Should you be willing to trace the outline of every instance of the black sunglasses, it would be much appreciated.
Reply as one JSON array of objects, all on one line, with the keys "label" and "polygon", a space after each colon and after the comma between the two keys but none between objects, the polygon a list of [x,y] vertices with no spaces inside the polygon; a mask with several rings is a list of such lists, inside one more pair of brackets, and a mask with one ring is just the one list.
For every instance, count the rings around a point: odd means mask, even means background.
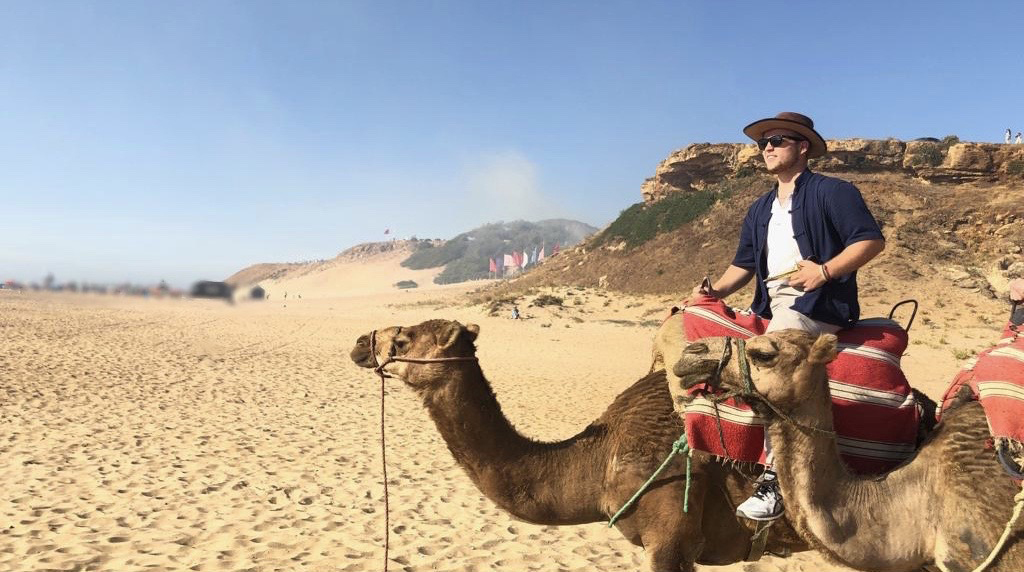
[{"label": "black sunglasses", "polygon": [[785,140],[800,141],[806,141],[806,138],[784,135],[776,135],[766,138],[761,138],[756,141],[759,150],[763,151],[769,143],[773,146],[773,148],[781,146]]}]

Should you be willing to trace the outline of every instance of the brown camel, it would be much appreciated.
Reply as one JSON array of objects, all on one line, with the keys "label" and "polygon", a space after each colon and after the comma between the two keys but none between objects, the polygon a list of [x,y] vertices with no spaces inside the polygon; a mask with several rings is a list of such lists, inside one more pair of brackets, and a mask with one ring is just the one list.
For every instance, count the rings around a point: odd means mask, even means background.
[{"label": "brown camel", "polygon": [[[985,416],[978,402],[965,402],[943,413],[943,420],[913,459],[882,477],[860,477],[850,474],[841,461],[832,428],[832,405],[825,365],[837,356],[835,335],[814,336],[795,330],[783,330],[747,340],[745,353],[755,393],[746,398],[766,419],[775,457],[775,465],[789,517],[806,540],[832,560],[857,569],[879,571],[911,571],[931,563],[946,571],[971,571],[985,559],[996,544],[1012,512],[1017,486],[1003,473],[993,449]],[[713,378],[726,342],[724,338],[711,338],[688,345],[674,368],[685,387]],[[1015,531],[988,571],[1018,571],[1024,569],[1024,546],[1020,545],[1021,531]],[[735,352],[716,382],[723,388],[744,392],[739,352]]]},{"label": "brown camel", "polygon": [[[350,355],[357,365],[371,369],[385,363],[383,369],[418,392],[453,456],[484,495],[517,518],[536,524],[567,525],[606,521],[619,510],[664,461],[683,429],[681,420],[673,411],[664,370],[651,373],[620,394],[600,417],[575,436],[560,442],[537,442],[519,434],[504,415],[474,355],[478,326],[443,320],[431,320],[412,327],[390,327],[360,337]],[[752,543],[753,524],[734,517],[735,504],[749,496],[750,484],[739,472],[694,451],[688,513],[683,511],[685,461],[679,456],[615,525],[632,543],[644,547],[649,571],[693,571],[694,563],[722,565],[746,559]],[[779,554],[808,549],[784,520],[771,527],[767,552]]]},{"label": "brown camel", "polygon": [[674,408],[680,416],[685,416],[685,406],[688,396],[680,384],[680,380],[674,373],[671,367],[675,359],[689,342],[686,338],[683,324],[684,312],[676,307],[672,307],[670,316],[663,322],[654,338],[652,346],[652,359],[651,372],[665,368],[668,385]]}]

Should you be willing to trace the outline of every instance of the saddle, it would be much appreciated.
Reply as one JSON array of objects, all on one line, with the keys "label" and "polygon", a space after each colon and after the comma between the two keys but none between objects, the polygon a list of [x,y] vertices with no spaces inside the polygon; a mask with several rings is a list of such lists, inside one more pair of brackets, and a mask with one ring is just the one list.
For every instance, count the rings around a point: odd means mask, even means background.
[{"label": "saddle", "polygon": [[1001,340],[965,363],[944,394],[940,412],[947,411],[963,401],[978,400],[983,407],[996,448],[1005,470],[1016,479],[1024,479],[1024,471],[1021,467],[1024,462],[1024,440],[1024,331],[1020,324],[1016,323],[1017,315],[1013,315],[1004,329]]},{"label": "saddle", "polygon": [[[908,342],[907,332],[894,320],[882,318],[860,320],[854,327],[837,333],[839,354],[827,368],[834,410],[834,427],[841,456],[851,471],[860,474],[879,474],[890,470],[911,456],[916,449],[922,409],[899,364]],[[764,421],[748,406],[733,398],[717,404],[708,399],[715,391],[707,387],[697,386],[689,391],[692,400],[685,407],[685,423],[689,444],[693,448],[739,462],[763,463]],[[764,333],[769,321],[751,313],[730,308],[717,298],[707,297],[684,308],[683,326],[687,340],[692,341],[705,337],[726,336],[748,338]]]}]

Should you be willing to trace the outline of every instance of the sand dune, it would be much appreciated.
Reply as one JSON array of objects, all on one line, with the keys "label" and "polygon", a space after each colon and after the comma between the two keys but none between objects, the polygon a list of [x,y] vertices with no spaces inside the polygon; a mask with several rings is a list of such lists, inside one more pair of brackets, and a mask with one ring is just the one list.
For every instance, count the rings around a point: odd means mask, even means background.
[{"label": "sand dune", "polygon": [[[651,336],[667,300],[626,298],[597,291],[575,292],[564,310],[523,309],[532,319],[512,321],[463,304],[459,288],[356,295],[390,280],[395,261],[345,269],[343,287],[320,275],[288,281],[289,299],[280,301],[273,286],[271,301],[228,305],[212,301],[134,299],[98,296],[0,293],[2,397],[0,401],[0,480],[5,500],[0,507],[0,570],[259,570],[383,570],[384,506],[381,460],[381,380],[351,363],[347,355],[357,336],[373,328],[443,316],[482,325],[478,354],[506,414],[524,435],[549,440],[568,438],[599,414],[614,396],[647,371]],[[387,385],[384,422],[388,461],[392,570],[484,570],[591,571],[636,570],[643,561],[643,552],[601,524],[566,527],[537,526],[516,521],[481,496],[450,455],[416,396],[393,381]],[[907,359],[908,375],[936,397],[958,364],[932,333],[923,332]],[[811,553],[733,566],[722,570],[836,570]],[[996,337],[995,326],[976,325],[977,344]]]},{"label": "sand dune", "polygon": [[445,289],[463,290],[474,285],[438,285],[432,280],[442,272],[443,267],[418,270],[411,270],[399,264],[411,254],[410,248],[401,248],[393,251],[379,253],[363,258],[340,256],[332,260],[296,266],[285,271],[276,279],[265,279],[258,282],[265,289],[271,300],[284,300],[286,293],[290,299],[315,299],[360,296],[399,291],[394,285],[401,281],[414,281],[418,286],[414,289],[419,291]]}]

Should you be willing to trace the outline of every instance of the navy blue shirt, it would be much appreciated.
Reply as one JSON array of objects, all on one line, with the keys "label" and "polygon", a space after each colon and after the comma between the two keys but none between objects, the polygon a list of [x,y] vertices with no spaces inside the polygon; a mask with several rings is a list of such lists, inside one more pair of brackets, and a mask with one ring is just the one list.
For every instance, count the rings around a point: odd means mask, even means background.
[{"label": "navy blue shirt", "polygon": [[[797,179],[791,202],[792,227],[802,258],[820,263],[830,260],[851,244],[865,240],[884,239],[879,226],[866,205],[858,189],[852,183],[805,170]],[[766,247],[768,226],[772,213],[772,203],[777,199],[778,186],[759,198],[750,207],[743,223],[738,247],[732,265],[754,271],[757,278],[756,291],[751,310],[764,318],[771,318],[770,299],[764,279],[767,275]],[[796,300],[792,308],[818,321],[845,327],[850,326],[859,319],[860,311],[857,294],[856,272],[843,276],[836,276],[818,289],[805,293]]]}]

